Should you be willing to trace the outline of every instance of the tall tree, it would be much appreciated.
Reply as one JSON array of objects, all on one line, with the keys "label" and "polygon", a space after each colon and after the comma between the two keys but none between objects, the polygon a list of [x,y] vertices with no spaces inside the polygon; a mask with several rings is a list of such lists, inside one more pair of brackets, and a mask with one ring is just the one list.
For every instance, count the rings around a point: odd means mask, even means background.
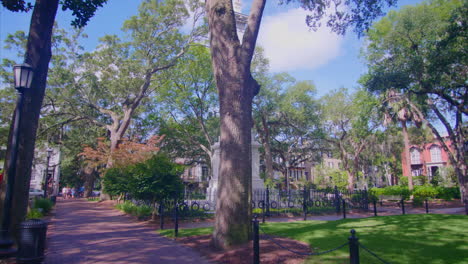
[{"label": "tall tree", "polygon": [[325,130],[329,135],[327,141],[339,150],[341,160],[344,168],[348,173],[348,189],[353,191],[356,180],[359,174],[361,163],[360,159],[362,153],[367,146],[375,131],[379,126],[377,112],[377,103],[376,99],[366,92],[362,90],[350,95],[346,89],[342,89],[333,92],[323,97],[323,114]]},{"label": "tall tree", "polygon": [[286,89],[287,85],[292,85],[295,80],[289,74],[277,74],[270,77],[265,76],[260,80],[263,87],[258,95],[254,98],[253,107],[253,111],[255,127],[258,133],[259,138],[264,150],[264,158],[267,178],[273,179],[274,167],[273,141],[278,132],[278,128],[282,125],[287,125],[280,122],[280,105],[281,95]]},{"label": "tall tree", "polygon": [[[19,129],[23,133],[19,140],[19,147],[16,171],[16,182],[13,193],[15,194],[12,201],[11,226],[11,230],[16,230],[17,225],[25,218],[28,201],[32,162],[34,153],[36,134],[41,107],[45,92],[49,63],[51,56],[51,36],[56,14],[59,4],[59,0],[44,1],[46,0],[36,0],[34,5],[29,32],[24,61],[32,66],[34,70],[34,76],[32,82],[33,89],[24,93],[24,103],[21,110],[22,118],[19,124]],[[62,8],[72,10],[76,18],[72,23],[78,27],[86,25],[87,21],[91,18],[98,7],[102,6],[105,0],[88,0],[84,1],[66,0],[62,4]],[[2,5],[14,12],[31,10],[32,6],[29,2],[18,0],[2,0]],[[4,212],[2,208],[4,204],[6,184],[2,184],[0,196],[0,212]],[[10,129],[10,137],[8,143],[6,165],[10,158],[11,144],[11,132],[13,131],[14,117]]]},{"label": "tall tree", "polygon": [[[179,58],[186,52],[188,45],[192,43],[200,32],[193,28],[189,35],[183,35],[180,30],[184,23],[189,17],[188,11],[182,1],[172,0],[161,2],[148,0],[143,2],[140,7],[138,16],[134,16],[125,22],[123,29],[131,36],[130,41],[124,42],[114,36],[106,36],[102,38],[102,44],[98,50],[85,56],[83,67],[84,71],[80,75],[82,82],[77,84],[76,92],[81,96],[82,103],[101,114],[100,120],[95,120],[104,125],[109,132],[111,152],[118,148],[118,143],[125,134],[140,104],[164,82],[162,72],[174,66]],[[195,15],[195,19],[199,19],[199,15]],[[108,165],[113,164],[110,159]]]},{"label": "tall tree", "polygon": [[[250,72],[251,64],[263,12],[266,0],[253,0],[242,41],[239,41],[236,31],[235,15],[232,0],[207,0],[206,5],[206,11],[208,18],[210,37],[210,46],[215,79],[218,90],[220,103],[221,133],[220,151],[221,155],[220,178],[217,197],[217,211],[213,236],[213,246],[220,248],[227,248],[233,245],[244,243],[248,240],[250,235],[251,203],[251,165],[250,148],[251,142],[250,131],[252,127],[252,99],[259,91],[260,87]],[[337,32],[344,33],[348,25],[355,25],[358,32],[368,27],[371,20],[382,14],[383,3],[394,4],[396,0],[366,1],[355,0],[342,2],[327,0],[310,0],[306,1],[298,1],[304,9],[311,11],[311,15],[307,19],[308,24],[313,27],[319,26],[319,22],[332,4],[338,5],[328,17],[327,23]]]},{"label": "tall tree", "polygon": [[[273,77],[274,81],[270,84],[266,84],[259,95],[254,101],[254,109],[255,125],[265,151],[265,162],[268,173],[268,163],[271,162],[271,169],[275,169],[281,171],[285,177],[285,185],[289,187],[289,176],[288,174],[290,167],[297,167],[301,166],[303,162],[307,162],[317,158],[316,154],[321,148],[323,136],[320,125],[319,118],[320,113],[319,104],[315,98],[316,92],[315,86],[309,81],[303,81],[297,82],[288,75],[278,74]],[[268,176],[272,179],[272,173]]]},{"label": "tall tree", "polygon": [[403,176],[408,178],[408,187],[411,191],[413,188],[413,181],[411,169],[410,147],[410,143],[408,129],[408,122],[413,122],[417,127],[421,127],[422,121],[419,115],[413,113],[412,109],[401,96],[397,94],[397,92],[393,90],[389,90],[384,99],[383,107],[385,107],[384,112],[385,119],[384,120],[384,124],[391,122],[397,122],[401,125],[404,147],[403,151],[405,159],[404,159],[406,170],[404,169],[402,170]]},{"label": "tall tree", "polygon": [[201,161],[211,164],[212,152],[211,148],[218,134],[217,127],[219,127],[218,108],[218,100],[211,65],[209,49],[200,45],[191,47],[185,56],[181,58],[180,63],[170,70],[167,75],[168,82],[160,89],[158,94],[155,99],[155,103],[160,105],[162,114],[165,114],[170,121],[165,122],[164,133],[169,131],[168,138],[179,143],[175,147],[179,149],[183,148],[185,153],[179,152],[180,157],[193,158],[188,162]]},{"label": "tall tree", "polygon": [[[466,84],[466,74],[468,67],[468,57],[466,47],[468,23],[468,3],[464,1],[453,0],[451,1],[434,1],[411,7],[407,7],[398,12],[393,12],[377,23],[368,33],[369,45],[366,51],[370,77],[365,84],[370,91],[382,93],[390,89],[396,89],[406,101],[413,111],[423,118],[448,154],[450,162],[454,167],[457,175],[463,200],[468,201],[468,168],[466,164],[467,154],[463,146],[466,140],[465,121],[468,111],[466,106],[468,102],[468,88]],[[431,116],[436,117],[446,130],[450,140],[449,146],[431,121]],[[415,102],[413,98],[423,99],[422,104]],[[464,203],[468,215],[468,202]],[[423,111],[426,107],[429,111]]]}]

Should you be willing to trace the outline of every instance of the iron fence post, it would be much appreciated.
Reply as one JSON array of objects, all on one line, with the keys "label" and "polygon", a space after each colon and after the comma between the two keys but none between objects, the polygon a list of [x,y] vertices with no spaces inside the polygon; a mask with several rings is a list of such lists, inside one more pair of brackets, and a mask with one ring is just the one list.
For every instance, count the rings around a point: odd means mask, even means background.
[{"label": "iron fence post", "polygon": [[430,213],[429,212],[428,203],[428,199],[425,199],[425,204],[426,214]]},{"label": "iron fence post", "polygon": [[343,218],[346,219],[346,203],[345,199],[342,199],[342,203],[343,213]]},{"label": "iron fence post", "polygon": [[369,198],[367,188],[365,188],[364,191],[364,209],[367,210],[369,209]]},{"label": "iron fence post", "polygon": [[260,262],[259,243],[259,222],[257,218],[257,215],[255,215],[253,221],[253,263],[255,264],[259,264]]},{"label": "iron fence post", "polygon": [[350,259],[350,264],[358,264],[360,263],[359,256],[359,248],[358,239],[355,235],[356,233],[354,229],[353,229],[349,232],[351,232],[351,236],[349,237],[349,241]]},{"label": "iron fence post", "polygon": [[175,208],[174,209],[175,216],[174,233],[175,237],[178,237],[178,217],[179,205],[177,199],[178,198],[175,198],[174,203]]},{"label": "iron fence post", "polygon": [[163,230],[164,228],[164,202],[163,200],[160,204],[159,208],[160,216],[160,229]]},{"label": "iron fence post", "polygon": [[374,211],[374,216],[377,216],[377,210],[376,203],[377,205],[376,199],[373,199],[373,205],[374,209],[373,207]]},{"label": "iron fence post", "polygon": [[335,205],[336,209],[336,213],[339,214],[341,209],[340,206],[340,201],[339,192],[337,187],[335,184],[334,193]]},{"label": "iron fence post", "polygon": [[267,216],[270,216],[270,198],[269,187],[267,187],[266,192],[266,205],[265,203],[266,208],[266,212]]},{"label": "iron fence post", "polygon": [[402,214],[405,215],[405,208],[404,199],[401,199],[401,202]]},{"label": "iron fence post", "polygon": [[[465,199],[464,202],[465,210],[465,214],[468,215],[468,199]],[[462,195],[463,197],[463,194]]]},{"label": "iron fence post", "polygon": [[265,214],[266,214],[265,210],[266,204],[265,206],[265,202],[263,199],[262,214],[262,223],[265,223]]},{"label": "iron fence post", "polygon": [[304,217],[304,221],[308,220],[307,219],[307,191],[306,186],[304,186],[303,195],[303,207]]}]

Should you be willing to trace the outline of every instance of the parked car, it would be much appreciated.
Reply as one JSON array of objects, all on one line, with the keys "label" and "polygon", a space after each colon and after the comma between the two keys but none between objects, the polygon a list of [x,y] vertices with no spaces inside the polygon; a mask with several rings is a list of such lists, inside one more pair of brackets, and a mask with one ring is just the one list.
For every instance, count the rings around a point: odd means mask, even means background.
[{"label": "parked car", "polygon": [[29,198],[31,199],[36,197],[38,198],[42,198],[44,193],[44,191],[42,190],[31,188],[30,187],[29,194]]}]

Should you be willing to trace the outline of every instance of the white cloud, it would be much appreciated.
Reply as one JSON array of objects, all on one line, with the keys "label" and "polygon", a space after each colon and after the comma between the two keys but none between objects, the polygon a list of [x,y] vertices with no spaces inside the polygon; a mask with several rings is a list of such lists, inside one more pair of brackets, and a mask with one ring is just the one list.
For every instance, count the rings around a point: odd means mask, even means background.
[{"label": "white cloud", "polygon": [[265,49],[265,54],[269,59],[272,72],[282,71],[305,70],[315,69],[340,55],[340,48],[343,38],[333,33],[326,27],[322,27],[317,31],[310,30],[305,23],[305,19],[307,12],[301,9],[291,9],[286,12],[270,16],[264,17],[261,26],[258,43]]}]

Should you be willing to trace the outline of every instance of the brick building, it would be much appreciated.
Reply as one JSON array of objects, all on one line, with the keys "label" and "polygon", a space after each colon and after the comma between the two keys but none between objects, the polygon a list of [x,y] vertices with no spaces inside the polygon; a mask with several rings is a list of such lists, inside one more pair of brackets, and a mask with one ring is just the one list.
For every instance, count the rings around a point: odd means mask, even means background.
[{"label": "brick building", "polygon": [[[403,175],[422,176],[427,176],[429,181],[431,180],[433,176],[440,172],[441,168],[449,166],[449,162],[448,153],[444,150],[439,142],[435,142],[433,143],[428,143],[422,146],[415,145],[411,145],[409,150],[410,152],[410,162],[411,166],[408,168],[404,153],[403,151],[402,156],[402,163]],[[447,146],[450,148],[451,146],[451,141],[446,141]]]}]

